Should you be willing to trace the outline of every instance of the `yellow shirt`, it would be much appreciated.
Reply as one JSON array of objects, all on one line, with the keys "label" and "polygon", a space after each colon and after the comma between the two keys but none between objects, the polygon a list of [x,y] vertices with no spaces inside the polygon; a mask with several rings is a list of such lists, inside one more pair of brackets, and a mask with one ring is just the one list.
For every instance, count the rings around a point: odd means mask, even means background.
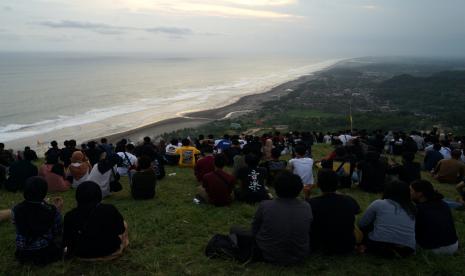
[{"label": "yellow shirt", "polygon": [[180,155],[179,162],[179,166],[184,167],[194,167],[196,161],[194,156],[200,154],[200,151],[194,147],[190,146],[183,146],[177,149],[176,148],[175,154]]}]

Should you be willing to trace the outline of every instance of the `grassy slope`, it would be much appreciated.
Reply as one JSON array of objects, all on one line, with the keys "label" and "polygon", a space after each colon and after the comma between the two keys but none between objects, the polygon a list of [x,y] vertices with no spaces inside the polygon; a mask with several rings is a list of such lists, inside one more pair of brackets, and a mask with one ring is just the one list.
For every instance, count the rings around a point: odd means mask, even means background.
[{"label": "grassy slope", "polygon": [[[465,253],[462,248],[457,256],[449,257],[434,256],[420,251],[416,256],[403,260],[385,260],[369,256],[349,256],[333,257],[312,255],[304,265],[290,268],[283,268],[260,263],[244,266],[230,261],[218,260],[208,260],[203,254],[205,245],[214,233],[226,233],[231,225],[249,225],[256,207],[238,203],[226,208],[219,208],[203,205],[195,205],[192,201],[195,191],[196,183],[191,170],[168,167],[168,173],[176,172],[176,176],[168,176],[158,185],[156,199],[147,201],[134,201],[129,197],[127,182],[122,192],[113,195],[104,202],[116,205],[127,221],[130,228],[130,247],[124,256],[115,261],[103,263],[91,263],[74,260],[59,262],[44,268],[21,266],[14,260],[14,227],[8,223],[1,223],[0,228],[0,275],[53,275],[57,274],[76,275],[118,275],[122,274],[139,275],[155,274],[162,275],[178,275],[182,274],[205,275],[271,275],[308,274],[312,273],[333,275],[350,274],[362,275],[427,274],[462,274],[463,257]],[[340,191],[356,198],[364,210],[377,196],[361,192],[356,189]],[[22,200],[21,194],[4,193],[3,189],[0,193],[0,209],[10,207]],[[461,241],[465,239],[465,216],[463,212],[454,211],[457,230]],[[69,210],[75,206],[73,190],[62,194],[65,198],[65,209]],[[447,185],[435,184],[438,189],[450,198],[455,196],[454,187]],[[331,149],[327,146],[319,145],[314,147],[315,160],[321,158]]]}]

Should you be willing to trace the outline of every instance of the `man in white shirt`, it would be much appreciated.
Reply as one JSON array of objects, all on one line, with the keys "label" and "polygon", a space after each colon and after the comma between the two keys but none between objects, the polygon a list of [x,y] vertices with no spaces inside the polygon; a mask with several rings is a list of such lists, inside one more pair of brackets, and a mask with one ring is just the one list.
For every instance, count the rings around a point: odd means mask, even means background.
[{"label": "man in white shirt", "polygon": [[290,160],[288,164],[288,169],[293,173],[297,175],[301,178],[304,185],[304,194],[305,200],[309,198],[314,183],[313,172],[313,164],[314,162],[312,158],[305,157],[306,149],[304,145],[298,145],[295,147],[296,157]]},{"label": "man in white shirt", "polygon": [[343,146],[345,146],[349,141],[353,139],[353,137],[351,135],[344,132],[345,133],[341,133],[338,137],[338,138],[342,143]]}]

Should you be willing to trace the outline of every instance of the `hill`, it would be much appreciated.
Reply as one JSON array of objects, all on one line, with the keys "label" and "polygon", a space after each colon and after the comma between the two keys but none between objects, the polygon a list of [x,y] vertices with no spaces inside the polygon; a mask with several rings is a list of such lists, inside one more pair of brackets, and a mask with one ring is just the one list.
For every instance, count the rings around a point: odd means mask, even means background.
[{"label": "hill", "polygon": [[[62,261],[43,268],[22,266],[14,260],[14,227],[7,223],[0,224],[0,275],[309,275],[313,274],[324,275],[463,275],[463,262],[465,251],[462,246],[456,256],[435,256],[420,250],[416,256],[404,259],[388,260],[365,255],[329,256],[314,254],[303,264],[295,267],[285,268],[262,263],[243,265],[228,260],[209,260],[204,255],[204,249],[209,239],[216,233],[227,233],[230,226],[235,225],[249,226],[255,212],[256,206],[236,202],[230,207],[220,208],[204,205],[195,205],[192,201],[197,185],[192,170],[169,167],[166,171],[177,175],[167,177],[158,183],[155,200],[135,201],[130,197],[126,178],[123,179],[124,190],[105,199],[105,203],[115,204],[129,224],[130,246],[125,254],[116,261],[92,263],[75,259]],[[340,190],[344,193],[353,196],[360,204],[363,210],[380,195],[364,193],[356,188]],[[10,207],[22,200],[22,195],[9,193],[2,190],[0,194],[0,209]],[[453,211],[459,238],[462,243],[465,239],[465,213],[461,211]],[[65,198],[65,212],[75,207],[74,190],[59,194]],[[448,198],[455,198],[455,191],[453,185],[433,183]],[[313,150],[315,160],[325,156],[332,148],[326,145],[316,145]],[[432,180],[427,174],[423,174],[424,178]]]}]

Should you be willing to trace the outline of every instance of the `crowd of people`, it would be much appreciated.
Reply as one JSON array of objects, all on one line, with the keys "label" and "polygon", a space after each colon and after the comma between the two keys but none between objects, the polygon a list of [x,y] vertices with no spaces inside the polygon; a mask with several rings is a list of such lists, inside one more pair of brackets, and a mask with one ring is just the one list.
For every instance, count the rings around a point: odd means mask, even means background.
[{"label": "crowd of people", "polygon": [[[101,203],[102,199],[122,189],[120,177],[128,177],[131,195],[135,199],[154,199],[158,181],[165,178],[165,166],[175,166],[192,171],[192,176],[198,184],[194,202],[198,204],[211,204],[218,207],[227,206],[236,201],[252,204],[259,203],[242,253],[246,252],[248,259],[286,265],[302,262],[311,251],[327,254],[370,253],[388,257],[413,255],[418,247],[440,254],[454,254],[458,249],[459,242],[450,208],[463,208],[465,195],[464,188],[465,167],[463,149],[465,138],[442,133],[435,129],[427,133],[347,131],[326,134],[313,132],[266,133],[261,136],[227,135],[217,139],[212,135],[170,140],[167,144],[163,139],[155,144],[148,136],[138,145],[124,139],[113,145],[103,138],[99,143],[91,141],[78,147],[75,140],[65,141],[62,149],[54,140],[45,154],[45,163],[37,167],[34,163],[38,155],[28,147],[15,155],[0,143],[0,186],[9,192],[23,191],[24,201],[8,210],[0,211],[0,220],[11,218],[16,228],[16,256],[19,261],[43,265],[69,256],[89,260],[111,260],[121,255],[129,243],[128,226],[115,206]],[[339,188],[349,189],[355,187],[369,193],[381,193],[382,197],[370,204],[356,224],[356,216],[362,212],[359,203],[354,198],[337,192]],[[440,183],[455,184],[460,196],[459,200],[446,200],[429,181],[421,179],[421,171],[427,171]],[[47,192],[63,192],[74,188],[77,206],[62,217],[63,200],[58,197],[46,200]],[[312,159],[312,146],[317,143],[330,144],[335,148],[329,155],[319,160]],[[424,155],[423,162],[415,162],[418,151]],[[290,155],[289,160],[283,160],[282,155]],[[322,194],[315,197],[317,188]],[[302,192],[304,200],[298,198]]]}]

